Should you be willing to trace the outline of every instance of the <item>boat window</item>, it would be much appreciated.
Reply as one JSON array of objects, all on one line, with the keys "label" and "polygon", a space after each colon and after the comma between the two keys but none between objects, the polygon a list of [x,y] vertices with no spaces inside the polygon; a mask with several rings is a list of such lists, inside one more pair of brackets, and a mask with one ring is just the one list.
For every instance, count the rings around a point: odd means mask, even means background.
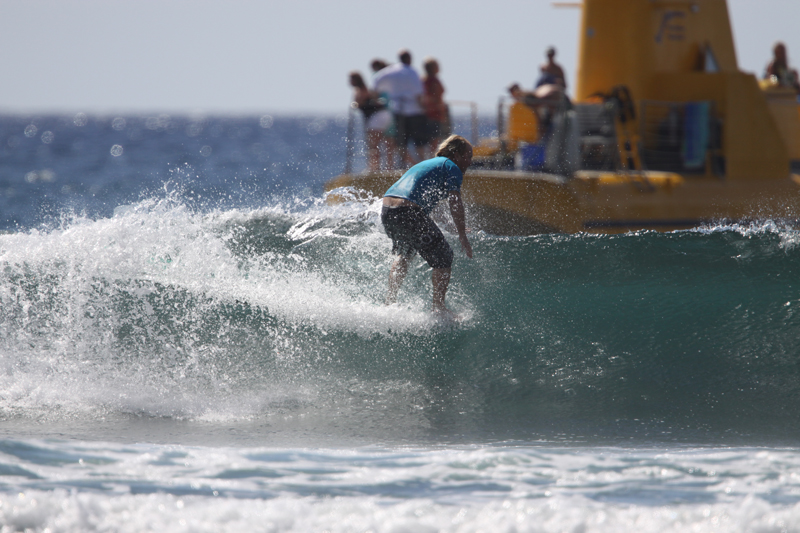
[{"label": "boat window", "polygon": [[704,71],[708,73],[715,73],[720,71],[719,66],[712,49],[710,44],[706,44],[704,52]]}]

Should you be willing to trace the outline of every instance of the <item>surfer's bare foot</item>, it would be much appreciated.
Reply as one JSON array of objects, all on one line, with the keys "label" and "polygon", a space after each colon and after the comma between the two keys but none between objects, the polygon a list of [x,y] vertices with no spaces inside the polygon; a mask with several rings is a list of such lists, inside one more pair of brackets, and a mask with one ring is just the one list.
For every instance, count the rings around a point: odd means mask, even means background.
[{"label": "surfer's bare foot", "polygon": [[460,316],[454,312],[444,307],[439,308],[435,307],[433,309],[433,313],[439,318],[452,321],[460,321]]}]

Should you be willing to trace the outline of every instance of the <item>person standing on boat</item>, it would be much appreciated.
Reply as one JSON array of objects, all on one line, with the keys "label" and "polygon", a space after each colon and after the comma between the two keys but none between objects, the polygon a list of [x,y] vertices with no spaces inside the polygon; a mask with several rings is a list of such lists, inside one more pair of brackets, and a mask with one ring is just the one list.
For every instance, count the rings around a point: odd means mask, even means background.
[{"label": "person standing on boat", "polygon": [[[374,91],[369,90],[360,73],[353,70],[350,74],[350,84],[354,89],[354,102],[363,114],[368,159],[368,170],[377,171],[380,167],[380,146],[388,144],[383,132],[391,126],[392,117],[385,104]],[[387,147],[387,154],[391,156],[391,152]]]},{"label": "person standing on boat", "polygon": [[413,141],[417,154],[417,161],[422,159],[419,149],[428,142],[426,120],[421,107],[421,101],[423,90],[421,79],[417,73],[411,66],[411,53],[407,50],[401,50],[399,54],[399,62],[383,69],[376,74],[374,79],[376,92],[388,94],[390,107],[395,117],[396,135],[396,145],[401,158],[401,164],[406,164],[408,160],[407,144]]},{"label": "person standing on boat", "polygon": [[433,312],[448,318],[457,318],[445,305],[445,297],[450,281],[453,252],[440,230],[430,217],[431,212],[441,200],[448,198],[450,211],[458,234],[462,249],[470,259],[473,255],[471,246],[466,234],[464,209],[460,192],[463,176],[472,161],[473,147],[463,136],[451,135],[439,146],[435,157],[417,164],[407,171],[384,195],[381,218],[385,231],[392,241],[392,253],[397,256],[390,271],[386,304],[393,304],[396,300],[398,291],[408,271],[409,263],[418,252],[432,268],[433,299],[432,306]]},{"label": "person standing on boat", "polygon": [[428,134],[430,138],[429,143],[431,153],[435,152],[438,145],[446,135],[450,134],[448,108],[443,98],[445,89],[438,76],[440,70],[438,62],[433,57],[427,57],[422,64],[425,71],[425,75],[422,80],[424,91],[423,102],[429,130]]},{"label": "person standing on boat", "polygon": [[773,49],[773,59],[768,66],[765,75],[765,79],[774,79],[779,84],[786,87],[792,87],[800,96],[800,82],[797,71],[789,68],[786,48],[783,42],[777,42]]},{"label": "person standing on boat", "polygon": [[393,115],[388,108],[389,96],[386,92],[378,92],[375,88],[375,78],[380,71],[389,66],[387,62],[382,59],[376,58],[371,61],[370,66],[372,72],[370,84],[373,89],[380,99],[387,107],[385,111],[389,120],[387,126],[380,132],[379,149],[384,151],[386,155],[385,159],[385,163],[381,168],[388,169],[395,169],[395,146],[396,128]]},{"label": "person standing on boat", "polygon": [[567,87],[565,75],[563,69],[559,64],[555,62],[554,58],[556,54],[556,49],[553,47],[549,47],[546,52],[547,62],[540,66],[540,75],[536,83],[535,88],[545,85],[559,85],[564,91]]}]

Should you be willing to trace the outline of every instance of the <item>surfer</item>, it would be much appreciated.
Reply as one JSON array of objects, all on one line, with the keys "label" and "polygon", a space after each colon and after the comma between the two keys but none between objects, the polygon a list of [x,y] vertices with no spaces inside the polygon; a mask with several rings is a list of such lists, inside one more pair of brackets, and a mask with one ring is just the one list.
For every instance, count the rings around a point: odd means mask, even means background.
[{"label": "surfer", "polygon": [[453,252],[440,230],[429,215],[440,201],[447,197],[462,248],[468,257],[472,259],[472,248],[466,235],[464,209],[460,192],[463,176],[472,161],[473,147],[463,136],[451,135],[438,146],[436,157],[421,162],[409,169],[384,195],[381,219],[387,234],[392,240],[392,253],[397,256],[391,268],[386,303],[391,304],[395,302],[400,287],[407,273],[410,262],[418,252],[432,268],[433,302],[433,312],[448,318],[456,318],[455,314],[445,307],[445,298],[450,279]]}]

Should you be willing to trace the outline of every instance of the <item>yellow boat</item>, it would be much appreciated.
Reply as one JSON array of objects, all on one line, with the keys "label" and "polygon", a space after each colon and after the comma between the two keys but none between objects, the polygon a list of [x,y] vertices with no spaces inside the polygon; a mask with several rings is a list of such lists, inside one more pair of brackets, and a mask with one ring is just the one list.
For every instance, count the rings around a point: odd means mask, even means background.
[{"label": "yellow boat", "polygon": [[[726,0],[583,0],[578,74],[574,103],[564,99],[555,107],[542,107],[537,99],[515,102],[509,107],[500,138],[482,140],[476,145],[473,167],[466,173],[462,190],[472,228],[496,234],[519,235],[547,232],[578,232],[613,233],[641,229],[672,230],[721,221],[779,220],[793,223],[800,214],[800,108],[795,91],[772,80],[761,80],[738,69]],[[340,175],[325,185],[327,191],[350,186],[380,197],[400,175],[400,171]],[[542,128],[542,116],[550,117],[548,128]]]}]

